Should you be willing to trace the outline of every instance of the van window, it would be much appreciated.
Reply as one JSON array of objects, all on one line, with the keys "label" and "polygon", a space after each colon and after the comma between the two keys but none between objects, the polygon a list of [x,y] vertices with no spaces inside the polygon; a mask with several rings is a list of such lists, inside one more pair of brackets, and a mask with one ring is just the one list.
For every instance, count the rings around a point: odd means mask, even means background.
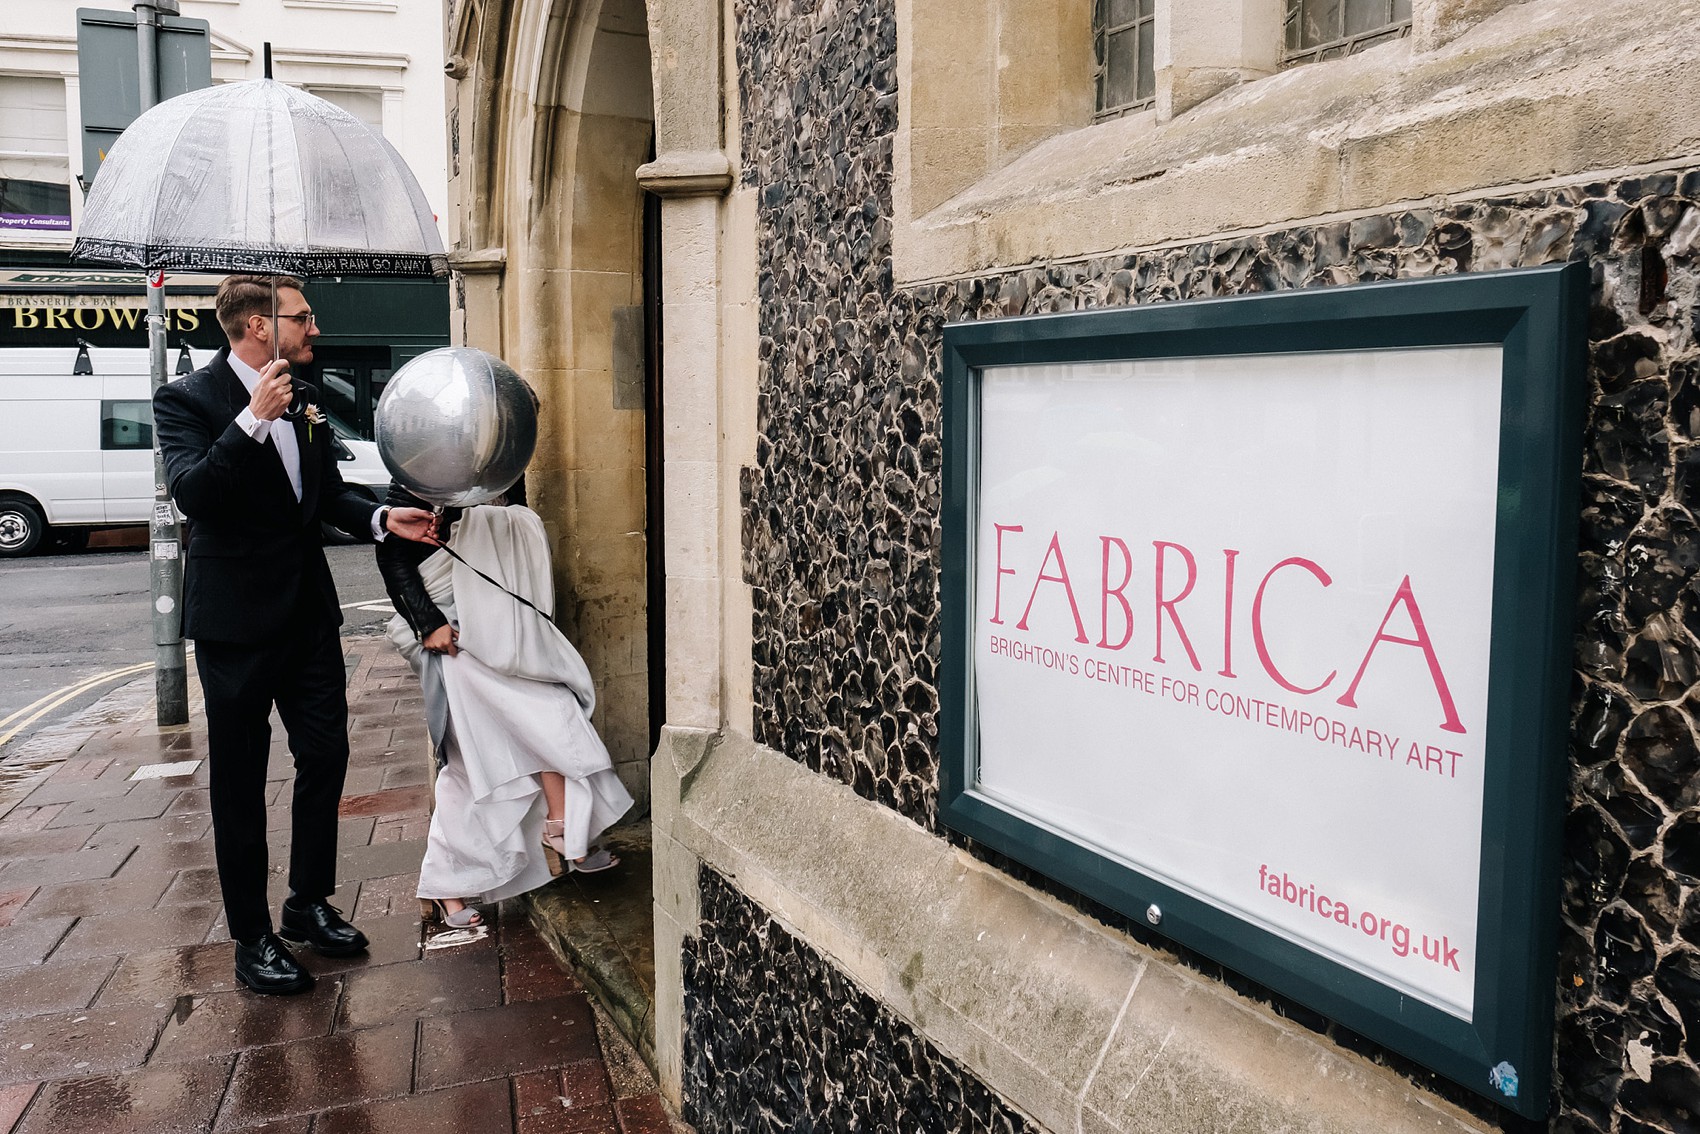
[{"label": "van window", "polygon": [[108,450],[152,449],[152,402],[145,400],[106,400],[102,402],[101,449]]}]

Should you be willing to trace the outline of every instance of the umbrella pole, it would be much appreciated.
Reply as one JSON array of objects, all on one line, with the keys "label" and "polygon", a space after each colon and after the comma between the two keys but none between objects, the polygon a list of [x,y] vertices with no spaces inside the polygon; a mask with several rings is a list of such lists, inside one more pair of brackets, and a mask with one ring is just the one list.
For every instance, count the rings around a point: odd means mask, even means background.
[{"label": "umbrella pole", "polygon": [[[279,345],[280,323],[278,316],[278,304],[276,275],[268,275],[271,304],[272,360],[275,364],[279,357]],[[295,403],[295,393],[292,380],[292,394],[290,404],[285,408],[282,416],[286,419],[292,419],[298,415]]]}]

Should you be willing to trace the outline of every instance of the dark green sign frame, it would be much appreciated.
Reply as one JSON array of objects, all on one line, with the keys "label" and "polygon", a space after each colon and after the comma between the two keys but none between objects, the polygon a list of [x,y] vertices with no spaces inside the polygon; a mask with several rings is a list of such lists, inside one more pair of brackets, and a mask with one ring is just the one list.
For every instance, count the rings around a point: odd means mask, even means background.
[{"label": "dark green sign frame", "polygon": [[[1544,1117],[1550,1104],[1560,838],[1565,786],[1589,276],[1584,264],[955,324],[944,328],[944,516],[941,820],[952,828],[1142,922],[1151,904],[1162,909],[1160,932],[1527,1117]],[[1048,830],[976,792],[979,731],[974,671],[973,589],[979,453],[979,374],[984,367],[1186,357],[1375,350],[1459,345],[1500,345],[1503,365],[1477,949],[1473,1022],[1461,1020]]]}]

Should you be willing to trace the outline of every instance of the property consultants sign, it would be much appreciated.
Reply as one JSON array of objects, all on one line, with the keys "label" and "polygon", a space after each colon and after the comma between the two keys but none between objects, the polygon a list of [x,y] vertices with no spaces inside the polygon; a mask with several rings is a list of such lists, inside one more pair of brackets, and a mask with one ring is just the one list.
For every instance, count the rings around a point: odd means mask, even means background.
[{"label": "property consultants sign", "polygon": [[946,822],[1526,1115],[1547,1109],[1558,803],[1563,777],[1581,382],[1581,280],[1571,268],[959,325],[947,328]]}]

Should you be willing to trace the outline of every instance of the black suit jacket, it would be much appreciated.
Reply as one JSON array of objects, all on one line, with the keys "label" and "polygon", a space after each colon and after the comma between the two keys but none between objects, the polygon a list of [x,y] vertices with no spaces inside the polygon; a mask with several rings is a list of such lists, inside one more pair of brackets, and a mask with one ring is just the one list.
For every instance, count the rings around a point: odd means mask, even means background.
[{"label": "black suit jacket", "polygon": [[190,522],[185,567],[183,625],[186,638],[227,643],[259,643],[275,640],[303,610],[332,628],[343,621],[334,585],[321,545],[321,520],[358,538],[370,541],[374,502],[340,479],[329,423],[309,428],[304,419],[293,422],[301,460],[302,498],[297,501],[275,446],[249,437],[234,422],[251,397],[229,364],[227,347],[202,369],[160,388],[154,395],[154,419],[171,495]]}]

